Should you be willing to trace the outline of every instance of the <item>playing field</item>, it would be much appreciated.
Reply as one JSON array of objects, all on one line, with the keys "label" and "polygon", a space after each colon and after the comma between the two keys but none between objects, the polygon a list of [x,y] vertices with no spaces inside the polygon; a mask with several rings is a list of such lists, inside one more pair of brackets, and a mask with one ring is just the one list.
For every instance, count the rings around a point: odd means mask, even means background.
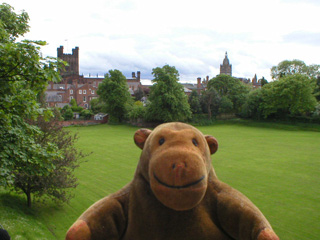
[{"label": "playing field", "polygon": [[[219,178],[248,196],[263,212],[281,239],[320,239],[320,132],[303,130],[294,127],[268,124],[254,124],[231,123],[227,124],[219,124],[207,127],[198,127],[203,133],[215,136],[219,143],[219,151],[212,156],[212,163]],[[120,125],[98,125],[94,126],[68,128],[74,132],[78,132],[80,138],[76,146],[87,152],[93,152],[81,165],[75,172],[79,180],[79,185],[74,191],[75,196],[68,205],[57,207],[50,203],[46,205],[35,203],[32,209],[28,209],[24,206],[25,200],[23,196],[19,197],[13,193],[7,193],[0,187],[0,222],[9,232],[13,239],[63,239],[68,228],[79,217],[81,213],[97,200],[119,189],[132,179],[141,151],[133,142],[133,134],[139,128]]]}]

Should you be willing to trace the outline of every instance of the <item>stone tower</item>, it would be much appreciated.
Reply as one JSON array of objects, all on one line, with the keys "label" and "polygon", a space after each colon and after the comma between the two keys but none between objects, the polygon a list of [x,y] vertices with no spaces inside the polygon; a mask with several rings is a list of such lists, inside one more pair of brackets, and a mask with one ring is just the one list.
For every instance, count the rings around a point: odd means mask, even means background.
[{"label": "stone tower", "polygon": [[220,74],[224,74],[232,76],[232,66],[229,62],[228,56],[226,51],[225,55],[225,59],[224,57],[223,63],[224,64],[220,65]]},{"label": "stone tower", "polygon": [[65,47],[61,46],[57,49],[57,57],[67,62],[68,62],[69,66],[65,66],[65,71],[62,71],[61,74],[62,76],[79,75],[79,47],[74,47],[76,48],[72,49],[72,54],[65,54],[64,52],[64,48]]}]

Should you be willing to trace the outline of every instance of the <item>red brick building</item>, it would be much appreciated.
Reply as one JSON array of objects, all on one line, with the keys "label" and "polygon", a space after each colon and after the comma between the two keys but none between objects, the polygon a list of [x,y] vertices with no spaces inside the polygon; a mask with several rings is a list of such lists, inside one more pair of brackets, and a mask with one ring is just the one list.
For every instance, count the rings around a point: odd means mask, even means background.
[{"label": "red brick building", "polygon": [[[47,104],[51,107],[61,107],[61,108],[70,103],[71,99],[75,99],[78,105],[86,109],[90,108],[90,101],[98,97],[97,93],[98,85],[102,82],[104,78],[100,78],[84,77],[83,75],[79,75],[79,47],[72,49],[72,54],[65,54],[63,46],[60,46],[57,50],[57,57],[69,63],[61,73],[62,80],[60,83],[56,83],[50,82],[47,88],[46,93],[46,100]],[[138,71],[136,76],[135,72],[132,73],[132,78],[127,79],[128,91],[133,95],[136,90],[141,87],[140,76],[140,72]]]}]

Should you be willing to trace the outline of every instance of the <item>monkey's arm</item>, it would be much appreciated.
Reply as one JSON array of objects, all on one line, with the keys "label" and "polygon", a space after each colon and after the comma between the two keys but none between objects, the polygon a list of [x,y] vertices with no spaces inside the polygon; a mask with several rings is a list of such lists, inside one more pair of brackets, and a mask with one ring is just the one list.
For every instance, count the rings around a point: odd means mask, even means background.
[{"label": "monkey's arm", "polygon": [[94,204],[82,214],[76,222],[72,225],[68,231],[66,236],[66,240],[98,240],[102,239],[107,240],[119,240],[124,233],[125,229],[126,229],[127,219],[126,201],[128,200],[128,194],[125,190],[118,193],[104,198]]},{"label": "monkey's arm", "polygon": [[265,217],[261,212],[248,198],[238,191],[232,188],[226,184],[219,181],[215,183],[217,202],[217,214],[219,222],[224,231],[232,237],[236,239],[271,240],[279,240],[278,236],[274,232],[271,226]]}]

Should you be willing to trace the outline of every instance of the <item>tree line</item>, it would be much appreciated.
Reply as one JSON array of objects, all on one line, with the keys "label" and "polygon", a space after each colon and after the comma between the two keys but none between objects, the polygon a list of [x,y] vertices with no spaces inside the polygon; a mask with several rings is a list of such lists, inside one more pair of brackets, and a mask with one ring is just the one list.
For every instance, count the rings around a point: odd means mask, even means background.
[{"label": "tree line", "polygon": [[[138,119],[142,119],[147,122],[194,121],[201,116],[210,119],[214,119],[219,116],[227,114],[244,118],[261,119],[278,119],[283,120],[293,118],[302,118],[305,120],[310,120],[319,121],[320,115],[320,72],[319,74],[320,65],[313,65],[307,66],[302,60],[286,60],[271,68],[273,81],[269,83],[264,78],[260,80],[263,83],[261,88],[255,89],[249,84],[244,83],[238,79],[228,75],[218,75],[208,81],[207,88],[199,95],[197,90],[193,90],[189,97],[184,92],[183,86],[179,82],[179,73],[175,67],[167,65],[153,69],[152,73],[154,77],[150,92],[144,93],[141,89],[136,92],[134,100],[127,91],[126,79],[122,73],[118,70],[110,70],[103,81],[99,86],[98,93],[100,97],[97,101],[100,105],[100,110],[110,114],[112,121],[120,122],[129,120],[134,121]],[[144,99],[144,104],[139,100]]]}]

